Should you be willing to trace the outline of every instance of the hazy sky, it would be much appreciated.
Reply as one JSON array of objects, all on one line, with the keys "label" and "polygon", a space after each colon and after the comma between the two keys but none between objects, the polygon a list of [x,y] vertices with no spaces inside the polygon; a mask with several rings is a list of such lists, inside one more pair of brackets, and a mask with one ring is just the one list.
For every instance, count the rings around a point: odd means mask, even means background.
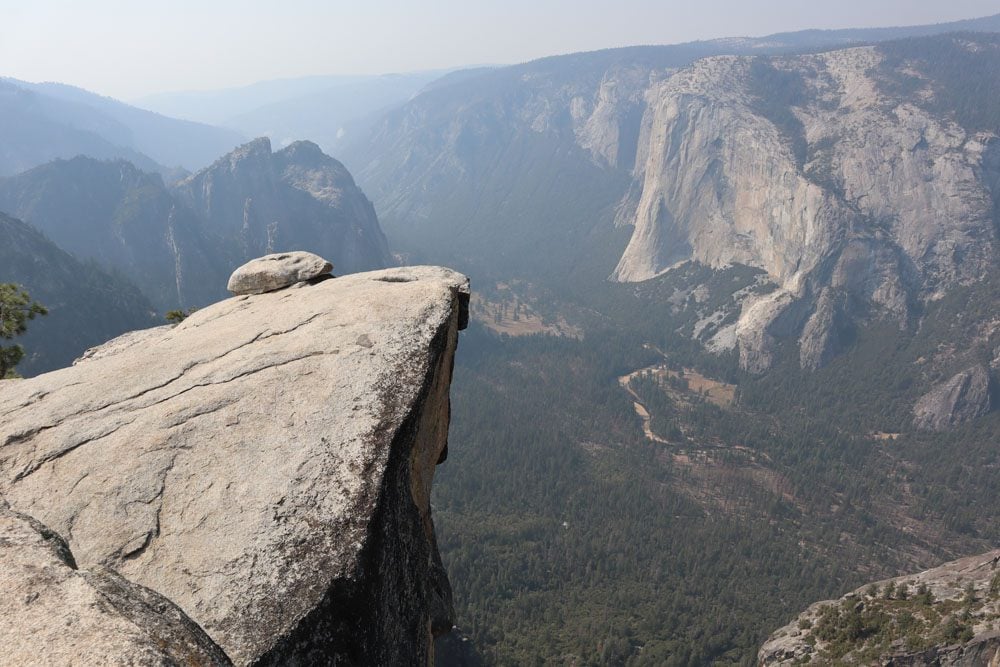
[{"label": "hazy sky", "polygon": [[58,80],[124,99],[162,91],[236,86],[267,79],[315,74],[366,74],[439,68],[467,64],[519,62],[546,55],[634,44],[670,43],[726,36],[758,35],[807,28],[833,28],[920,24],[1000,13],[1000,0],[649,0],[428,0],[407,2],[399,0],[156,0],[0,0],[0,74],[31,81]]}]

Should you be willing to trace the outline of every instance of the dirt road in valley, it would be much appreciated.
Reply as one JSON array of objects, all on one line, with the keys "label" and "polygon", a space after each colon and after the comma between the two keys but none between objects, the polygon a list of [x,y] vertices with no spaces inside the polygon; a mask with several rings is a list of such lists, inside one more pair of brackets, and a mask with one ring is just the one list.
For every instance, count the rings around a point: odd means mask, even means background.
[{"label": "dirt road in valley", "polygon": [[631,387],[631,380],[635,377],[645,372],[658,368],[660,366],[652,366],[635,371],[627,375],[619,377],[619,383],[630,395],[633,399],[633,404],[636,414],[641,418],[643,431],[647,439],[663,444],[671,444],[670,442],[653,432],[651,428],[651,416],[638,395]]}]

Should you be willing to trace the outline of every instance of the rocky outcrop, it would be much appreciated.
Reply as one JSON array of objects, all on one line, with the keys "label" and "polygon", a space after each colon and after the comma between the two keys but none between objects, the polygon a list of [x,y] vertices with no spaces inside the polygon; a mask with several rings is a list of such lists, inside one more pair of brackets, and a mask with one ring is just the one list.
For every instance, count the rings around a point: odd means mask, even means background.
[{"label": "rocky outcrop", "polygon": [[82,570],[104,567],[171,600],[215,641],[235,664],[417,664],[430,660],[432,631],[450,630],[450,589],[437,553],[429,501],[434,468],[446,455],[451,371],[458,330],[467,317],[468,280],[454,272],[430,266],[351,275],[258,295],[232,298],[191,314],[182,324],[133,335],[94,351],[72,367],[29,380],[0,383],[0,493],[17,512],[30,515],[64,537]]},{"label": "rocky outcrop", "polygon": [[941,431],[973,420],[989,412],[991,408],[990,377],[986,368],[980,364],[957,374],[950,379],[938,385],[918,400],[914,407],[914,425],[918,428],[926,430]]},{"label": "rocky outcrop", "polygon": [[58,665],[80,664],[187,665],[227,665],[231,663],[219,647],[175,605],[151,590],[130,582],[109,569],[99,566],[89,570],[79,570],[64,540],[37,521],[12,511],[0,499],[0,579],[4,587],[0,602],[0,612],[5,620],[0,629],[0,655],[4,664],[17,665],[45,664]]},{"label": "rocky outcrop", "polygon": [[800,308],[791,294],[780,289],[761,297],[748,299],[744,304],[736,328],[736,340],[742,367],[754,373],[762,372],[771,366],[776,352],[778,340],[798,327],[801,317]]},{"label": "rocky outcrop", "polygon": [[844,340],[838,326],[843,315],[840,295],[833,288],[825,288],[817,299],[815,310],[806,322],[799,340],[800,364],[804,369],[815,370],[824,366],[844,347]]},{"label": "rocky outcrop", "polygon": [[[925,108],[919,96],[899,96],[886,83],[885,55],[876,46],[811,55],[775,58],[717,57],[702,60],[650,88],[635,173],[639,188],[624,203],[619,219],[634,225],[633,235],[612,277],[622,281],[643,281],[691,258],[717,268],[738,262],[766,270],[773,282],[816,314],[792,334],[801,336],[803,367],[818,368],[835,355],[837,332],[853,317],[887,317],[906,323],[911,299],[931,300],[953,286],[978,281],[990,265],[996,243],[990,187],[994,167],[984,157],[996,136],[968,129]],[[768,349],[741,347],[741,355],[760,371]],[[759,330],[740,344],[768,344],[768,333]],[[843,293],[836,309],[828,286]],[[744,331],[762,325],[743,321]]]},{"label": "rocky outcrop", "polygon": [[1000,663],[1000,634],[995,627],[1000,611],[1000,549],[987,554],[961,559],[918,574],[881,581],[858,589],[838,600],[820,602],[811,606],[791,623],[775,632],[759,650],[759,665],[828,664],[870,664],[919,666],[992,667]]}]

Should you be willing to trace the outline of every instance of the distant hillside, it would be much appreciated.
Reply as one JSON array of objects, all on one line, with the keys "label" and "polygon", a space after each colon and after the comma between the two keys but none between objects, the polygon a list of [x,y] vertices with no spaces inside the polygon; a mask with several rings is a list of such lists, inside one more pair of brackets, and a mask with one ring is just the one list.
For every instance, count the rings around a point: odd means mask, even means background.
[{"label": "distant hillside", "polygon": [[424,87],[446,72],[435,71],[369,76],[318,76],[260,82],[249,86],[212,91],[198,91],[156,94],[136,100],[136,104],[161,113],[231,128],[249,136],[267,136],[280,148],[303,138],[319,144],[326,152],[337,151],[347,138],[364,131],[382,112],[405,102]]},{"label": "distant hillside", "polygon": [[152,326],[163,321],[154,315],[153,306],[142,296],[137,288],[119,275],[108,274],[92,263],[83,263],[59,248],[40,233],[23,222],[0,214],[0,282],[15,282],[25,287],[33,298],[47,307],[50,313],[31,322],[27,334],[14,340],[25,347],[27,354],[17,369],[23,375],[33,375],[66,366],[86,350],[124,332]]},{"label": "distant hillside", "polygon": [[250,136],[269,136],[277,145],[284,146],[297,139],[306,138],[320,145],[326,151],[337,151],[349,137],[365,130],[377,113],[405,102],[440,75],[436,72],[371,77],[357,82],[348,82],[293,98],[275,102],[232,117],[223,123]]},{"label": "distant hillside", "polygon": [[128,275],[161,310],[185,306],[200,306],[222,297],[229,272],[238,264],[239,259],[205,228],[192,211],[179,206],[159,175],[146,173],[126,161],[101,161],[83,157],[46,164],[0,182],[0,209],[34,225],[60,246],[75,255]]},{"label": "distant hillside", "polygon": [[[51,100],[0,79],[0,176],[11,175],[58,158],[66,158],[82,154],[101,159],[123,158],[129,160],[149,171],[157,171],[165,169],[147,156],[135,150],[115,143],[94,130],[62,122],[52,106]],[[77,110],[83,115],[89,115],[85,109],[63,107],[61,111]]]},{"label": "distant hillside", "polygon": [[307,95],[326,89],[344,85],[351,85],[372,78],[364,76],[319,75],[268,80],[242,86],[213,90],[174,91],[150,94],[130,101],[134,105],[168,116],[212,124],[223,124],[226,120],[258,108]]},{"label": "distant hillside", "polygon": [[70,158],[80,154],[102,159],[115,158],[129,159],[145,170],[168,173],[175,168],[196,169],[208,164],[218,155],[231,149],[243,140],[239,133],[202,124],[172,119],[70,86],[52,83],[33,84],[12,79],[0,79],[0,171],[0,175],[10,175],[57,158]]},{"label": "distant hillside", "polygon": [[245,261],[270,252],[300,249],[313,251],[332,261],[338,274],[387,266],[392,261],[372,206],[341,164],[325,155],[313,144],[301,142],[273,154],[266,138],[241,147],[171,189],[158,175],[145,173],[126,161],[100,161],[83,157],[56,161],[0,181],[0,209],[32,223],[67,251],[128,276],[160,310],[205,305],[226,296],[225,285],[230,272]]},{"label": "distant hillside", "polygon": [[1000,31],[1000,15],[950,24],[897,28],[799,32],[755,38],[724,39],[669,46],[641,46],[549,57],[519,65],[462,73],[441,79],[397,109],[390,110],[363,135],[347,139],[341,155],[380,210],[383,224],[401,249],[427,259],[504,274],[567,276],[610,274],[624,250],[630,232],[620,226],[619,206],[637,184],[633,171],[643,148],[643,119],[649,108],[648,93],[677,71],[702,58],[717,55],[771,55],[960,30]]}]

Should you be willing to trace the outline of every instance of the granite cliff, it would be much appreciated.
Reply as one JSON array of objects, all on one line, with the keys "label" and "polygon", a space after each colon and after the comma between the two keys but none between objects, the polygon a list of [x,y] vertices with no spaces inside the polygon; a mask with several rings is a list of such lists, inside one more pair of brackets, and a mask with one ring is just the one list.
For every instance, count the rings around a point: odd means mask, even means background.
[{"label": "granite cliff", "polygon": [[242,261],[266,253],[301,247],[314,248],[334,263],[340,274],[385,267],[391,263],[387,242],[380,227],[373,206],[341,163],[323,153],[315,143],[299,141],[273,153],[269,139],[261,138],[242,146],[176,185],[172,190],[179,200],[202,219],[213,233],[235,240]]},{"label": "granite cliff", "polygon": [[[92,350],[71,367],[31,379],[0,382],[0,496],[10,506],[0,516],[0,565],[21,595],[3,601],[12,612],[0,633],[0,652],[57,661],[59,655],[135,655],[136,661],[163,664],[422,664],[432,659],[432,636],[451,629],[451,590],[438,555],[429,500],[435,465],[446,458],[451,372],[458,331],[467,320],[468,280],[459,274],[435,267],[413,267],[334,277],[327,275],[264,294],[236,296],[199,311],[178,325],[134,332]],[[73,633],[51,632],[52,607],[89,623]]]},{"label": "granite cliff", "polygon": [[[797,42],[783,38],[615,50],[558,57],[441,81],[386,117],[347,154],[400,246],[434,258],[446,246],[450,259],[497,275],[553,284],[608,277],[623,282],[645,282],[689,261],[718,269],[741,264],[764,270],[772,289],[764,294],[734,296],[739,321],[720,329],[701,327],[699,340],[714,351],[738,349],[743,368],[757,373],[772,368],[782,345],[794,346],[802,369],[822,368],[852,345],[853,331],[879,321],[912,331],[929,305],[955,290],[997,275],[997,207],[1000,178],[999,122],[987,100],[1000,88],[1000,41],[995,34],[970,32],[920,37],[865,46],[832,48],[819,34]],[[832,49],[820,53],[789,54],[806,46]],[[729,314],[705,312],[704,319],[725,319]]]},{"label": "granite cliff", "polygon": [[[645,281],[691,258],[714,267],[744,264],[764,269],[778,288],[764,303],[744,302],[737,338],[743,368],[761,372],[772,364],[775,329],[785,338],[798,338],[801,366],[811,369],[827,364],[843,342],[837,333],[861,317],[889,318],[904,326],[921,304],[938,298],[953,287],[977,282],[997,266],[994,210],[997,140],[994,132],[926,103],[931,98],[948,105],[939,83],[919,59],[897,57],[893,48],[861,47],[811,55],[768,58],[724,57],[704,59],[650,89],[635,172],[638,185],[619,220],[634,226],[632,237],[613,275],[619,281]],[[956,50],[977,50],[977,57],[991,62],[1000,48],[997,38],[981,36],[943,38]],[[903,77],[912,90],[900,93]]]}]

